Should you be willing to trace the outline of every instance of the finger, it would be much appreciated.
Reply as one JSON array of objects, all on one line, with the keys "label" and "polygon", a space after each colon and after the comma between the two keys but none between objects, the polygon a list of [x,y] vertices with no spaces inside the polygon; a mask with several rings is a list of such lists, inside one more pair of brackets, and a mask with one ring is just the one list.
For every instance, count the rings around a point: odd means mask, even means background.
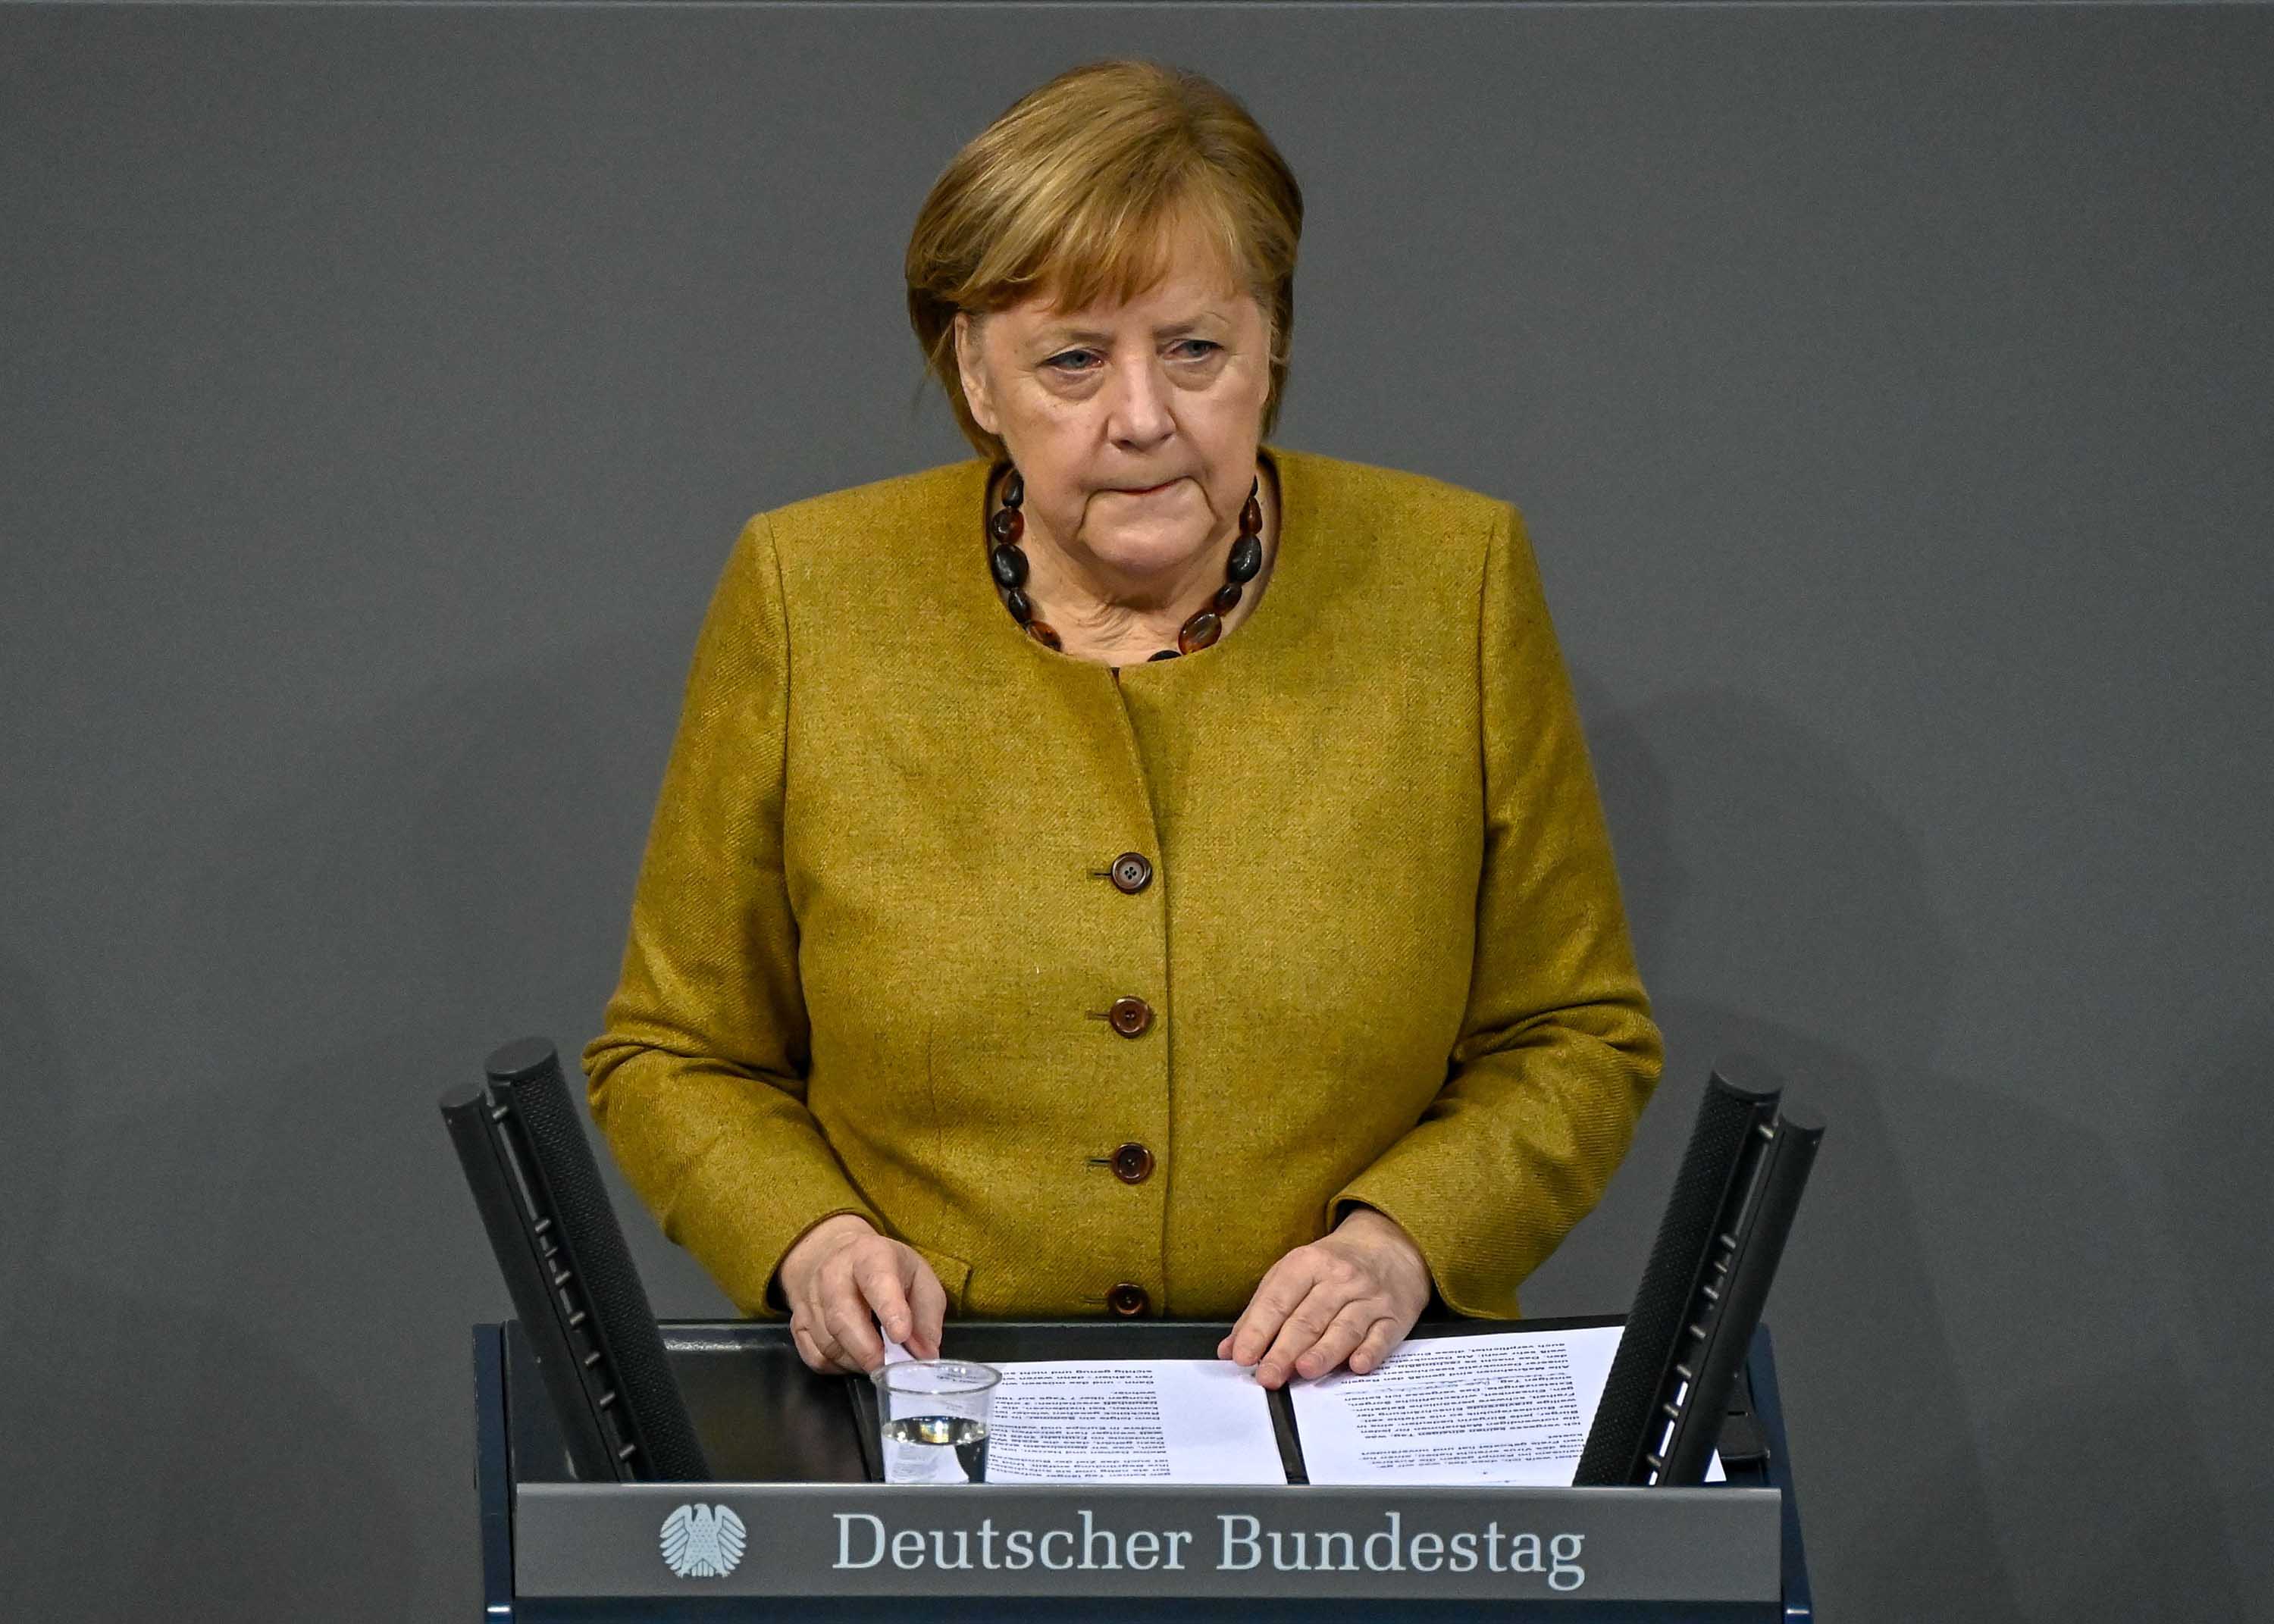
[{"label": "finger", "polygon": [[1235,1326],[1231,1339],[1231,1357],[1240,1366],[1255,1366],[1279,1333],[1288,1315],[1307,1296],[1314,1282],[1320,1260],[1308,1248],[1299,1248],[1286,1255],[1269,1271]]},{"label": "finger", "polygon": [[819,1373],[829,1374],[841,1373],[841,1367],[831,1353],[825,1350],[809,1328],[801,1323],[793,1321],[792,1327],[794,1341],[802,1357],[809,1367]]},{"label": "finger", "polygon": [[945,1290],[931,1267],[918,1257],[911,1304],[915,1327],[902,1344],[919,1357],[931,1358],[938,1357],[942,1344],[946,1303]]},{"label": "finger", "polygon": [[1361,1298],[1344,1304],[1311,1349],[1297,1357],[1292,1368],[1297,1375],[1312,1380],[1335,1371],[1361,1342],[1377,1320],[1383,1317],[1378,1305]]},{"label": "finger", "polygon": [[1348,1299],[1324,1284],[1315,1286],[1284,1323],[1277,1336],[1257,1365],[1257,1380],[1268,1387],[1276,1386],[1289,1379],[1299,1357],[1312,1349]]},{"label": "finger", "polygon": [[1354,1373],[1361,1373],[1379,1368],[1390,1356],[1411,1327],[1410,1321],[1402,1325],[1396,1316],[1385,1316],[1374,1323],[1359,1347],[1349,1357],[1350,1366]]},{"label": "finger", "polygon": [[906,1344],[913,1327],[913,1318],[900,1267],[902,1255],[879,1248],[855,1263],[855,1281],[882,1328],[883,1335],[895,1343]]},{"label": "finger", "polygon": [[828,1373],[841,1372],[845,1368],[841,1350],[833,1335],[827,1330],[817,1312],[809,1308],[793,1316],[793,1334],[802,1334],[805,1346],[809,1346],[821,1363],[816,1367]]},{"label": "finger", "polygon": [[869,1305],[855,1283],[848,1278],[839,1289],[829,1293],[825,1300],[825,1327],[829,1335],[834,1339],[840,1357],[862,1372],[873,1371],[884,1363],[884,1347]]},{"label": "finger", "polygon": [[1236,1365],[1251,1369],[1259,1366],[1283,1329],[1288,1317],[1309,1292],[1314,1283],[1308,1273],[1284,1269],[1284,1259],[1265,1280],[1235,1326],[1231,1338],[1231,1357]]},{"label": "finger", "polygon": [[812,1334],[817,1348],[829,1362],[829,1369],[832,1373],[865,1374],[865,1370],[850,1358],[836,1338],[825,1330]]}]

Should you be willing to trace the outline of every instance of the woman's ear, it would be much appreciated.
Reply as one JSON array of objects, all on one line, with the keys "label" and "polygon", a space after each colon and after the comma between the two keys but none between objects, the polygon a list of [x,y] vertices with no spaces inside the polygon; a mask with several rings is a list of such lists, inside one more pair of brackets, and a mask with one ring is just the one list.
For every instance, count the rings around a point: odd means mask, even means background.
[{"label": "woman's ear", "polygon": [[975,421],[990,435],[1000,432],[980,352],[976,327],[968,312],[958,312],[953,320],[953,335],[960,379],[965,399]]}]

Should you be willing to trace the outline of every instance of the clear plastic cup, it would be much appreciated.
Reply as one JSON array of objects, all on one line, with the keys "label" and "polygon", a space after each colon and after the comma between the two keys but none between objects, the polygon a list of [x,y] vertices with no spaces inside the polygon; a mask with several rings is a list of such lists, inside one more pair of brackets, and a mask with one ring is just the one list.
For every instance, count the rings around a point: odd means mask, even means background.
[{"label": "clear plastic cup", "polygon": [[985,1482],[990,1402],[1001,1376],[995,1367],[970,1361],[909,1359],[885,1365],[870,1373],[876,1389],[885,1482],[892,1483],[955,1484]]}]

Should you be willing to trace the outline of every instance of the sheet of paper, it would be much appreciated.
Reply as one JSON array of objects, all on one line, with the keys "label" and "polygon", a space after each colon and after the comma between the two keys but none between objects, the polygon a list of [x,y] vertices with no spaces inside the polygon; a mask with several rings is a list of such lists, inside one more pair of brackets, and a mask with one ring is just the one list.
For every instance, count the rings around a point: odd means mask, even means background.
[{"label": "sheet of paper", "polygon": [[[1616,1326],[1557,1332],[1523,1332],[1405,1341],[1377,1371],[1357,1376],[1345,1370],[1314,1381],[1296,1380],[1289,1388],[1311,1484],[1497,1484],[1570,1486],[1622,1335]],[[1724,1477],[1717,1456],[1708,1464],[1707,1481]]]},{"label": "sheet of paper", "polygon": [[1267,1392],[1249,1372],[1217,1359],[1036,1361],[1001,1364],[1002,1380],[990,1407],[987,1477],[994,1483],[1081,1482],[1216,1484],[1284,1484],[1287,1480],[1274,1431]]}]

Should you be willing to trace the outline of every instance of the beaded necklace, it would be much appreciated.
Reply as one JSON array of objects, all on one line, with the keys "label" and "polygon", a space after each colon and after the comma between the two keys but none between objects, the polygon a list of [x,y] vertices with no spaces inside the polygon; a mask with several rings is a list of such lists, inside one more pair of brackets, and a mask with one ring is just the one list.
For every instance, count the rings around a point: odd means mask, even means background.
[{"label": "beaded necklace", "polygon": [[[1178,630],[1176,648],[1162,650],[1148,657],[1148,662],[1175,658],[1210,646],[1221,636],[1224,617],[1240,601],[1244,584],[1257,575],[1262,561],[1260,475],[1240,511],[1238,534],[1227,559],[1225,584],[1216,590],[1207,605],[1186,620]],[[1055,651],[1062,649],[1061,638],[1049,624],[1035,618],[1025,589],[1029,566],[1019,543],[1023,535],[1023,477],[1013,466],[1002,489],[1002,504],[987,520],[990,572],[1010,613],[1028,635]]]}]

